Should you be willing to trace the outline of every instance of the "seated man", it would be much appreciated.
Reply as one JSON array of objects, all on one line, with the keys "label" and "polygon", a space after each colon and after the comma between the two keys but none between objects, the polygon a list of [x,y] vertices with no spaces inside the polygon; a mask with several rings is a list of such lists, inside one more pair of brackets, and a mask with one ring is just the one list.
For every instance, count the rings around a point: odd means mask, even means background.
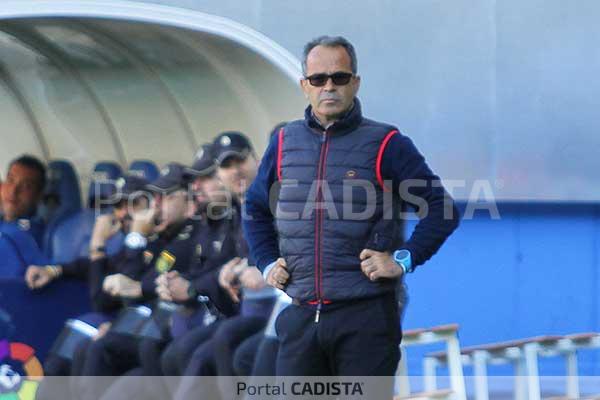
[{"label": "seated man", "polygon": [[5,180],[0,187],[0,202],[2,205],[2,221],[6,223],[13,223],[17,225],[24,231],[28,232],[34,239],[40,248],[44,231],[44,225],[40,218],[35,217],[38,205],[42,199],[44,190],[46,183],[46,168],[40,160],[30,155],[24,155],[15,159],[9,164],[7,176]]},{"label": "seated man", "polygon": [[[112,297],[102,291],[102,282],[107,275],[119,272],[120,261],[124,256],[123,250],[115,255],[107,257],[105,252],[107,240],[113,237],[119,230],[123,235],[130,231],[131,215],[147,208],[149,203],[146,190],[147,181],[137,177],[128,177],[117,182],[118,192],[115,198],[116,202],[112,213],[98,215],[95,222],[93,234],[90,243],[90,257],[78,259],[71,263],[63,265],[29,266],[25,276],[26,282],[30,289],[38,289],[44,287],[54,280],[64,277],[72,277],[88,281],[92,305],[95,312],[86,314],[77,318],[86,323],[97,327],[103,323],[111,320],[115,313],[122,305],[120,299]],[[58,354],[61,347],[55,342],[56,354],[53,350],[46,358],[44,365],[45,375],[52,376],[69,375],[72,371],[73,354]],[[48,391],[47,385],[43,385],[42,390],[44,394]],[[59,341],[65,337],[59,337]]]},{"label": "seated man", "polygon": [[[257,173],[258,162],[252,144],[246,136],[238,132],[225,132],[214,138],[213,149],[217,166],[217,175],[225,187],[232,194],[231,219],[232,236],[236,237],[236,254],[239,258],[239,263],[229,263],[219,270],[219,284],[236,301],[240,303],[240,314],[223,322],[219,325],[210,339],[197,344],[195,348],[190,349],[189,356],[181,359],[187,362],[182,372],[185,376],[175,394],[175,398],[180,399],[191,397],[198,389],[198,379],[188,377],[218,375],[224,378],[219,379],[218,392],[222,398],[234,397],[233,392],[234,385],[230,377],[234,375],[233,362],[234,351],[241,342],[260,331],[265,327],[276,299],[274,289],[267,286],[260,273],[249,256],[247,245],[242,233],[241,224],[242,217],[241,208],[247,189]],[[163,356],[163,362],[168,363],[168,359],[174,349],[169,349]],[[202,390],[216,390],[204,386]]]},{"label": "seated man", "polygon": [[[100,277],[100,281],[96,283],[93,272],[98,268],[93,268],[92,264],[99,260],[108,264],[115,266],[122,257],[120,252],[112,257],[106,257],[107,243],[112,240],[122,240],[131,228],[132,213],[146,209],[149,204],[149,192],[145,189],[148,183],[145,179],[133,176],[117,179],[117,192],[113,199],[115,203],[111,213],[97,215],[89,244],[90,248],[89,257],[82,257],[64,265],[48,265],[44,266],[34,265],[29,266],[25,275],[26,282],[30,289],[38,289],[44,287],[53,280],[63,276],[87,280],[90,284],[90,289],[97,291],[101,290],[101,284],[104,276]],[[113,268],[101,268],[106,272],[116,270]]]},{"label": "seated man", "polygon": [[16,277],[23,276],[28,265],[35,264],[45,264],[45,259],[41,252],[39,243],[41,243],[44,228],[42,222],[34,216],[42,196],[46,180],[46,170],[42,162],[34,157],[26,155],[13,160],[9,165],[7,177],[0,187],[0,201],[2,205],[2,214],[0,218],[0,256],[3,260],[0,272],[0,277]]},{"label": "seated man", "polygon": [[[172,163],[161,171],[159,178],[148,187],[155,192],[155,204],[148,212],[135,214],[131,230],[125,240],[125,253],[123,258],[121,272],[105,277],[103,284],[103,290],[110,295],[121,298],[130,305],[150,305],[157,299],[156,280],[161,273],[175,270],[185,275],[196,256],[197,250],[194,240],[198,225],[192,218],[194,211],[194,205],[187,193],[188,177],[182,164]],[[109,376],[120,375],[139,365],[137,348],[141,338],[134,333],[130,334],[119,331],[114,324],[104,336],[91,343],[86,353],[81,373],[85,376]],[[96,398],[105,388],[93,380],[81,378],[81,398]],[[165,326],[159,326],[160,332],[164,332]]]}]

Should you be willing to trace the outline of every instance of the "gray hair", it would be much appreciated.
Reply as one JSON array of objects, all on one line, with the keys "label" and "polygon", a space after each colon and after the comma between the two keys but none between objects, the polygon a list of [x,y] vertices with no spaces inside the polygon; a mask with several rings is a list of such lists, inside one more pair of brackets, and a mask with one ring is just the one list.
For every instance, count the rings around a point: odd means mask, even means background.
[{"label": "gray hair", "polygon": [[321,36],[314,39],[309,42],[304,46],[302,64],[302,70],[304,75],[306,76],[307,66],[306,64],[308,55],[313,48],[319,45],[329,47],[343,47],[349,55],[351,63],[351,69],[353,74],[357,74],[357,59],[354,47],[348,40],[341,36]]}]

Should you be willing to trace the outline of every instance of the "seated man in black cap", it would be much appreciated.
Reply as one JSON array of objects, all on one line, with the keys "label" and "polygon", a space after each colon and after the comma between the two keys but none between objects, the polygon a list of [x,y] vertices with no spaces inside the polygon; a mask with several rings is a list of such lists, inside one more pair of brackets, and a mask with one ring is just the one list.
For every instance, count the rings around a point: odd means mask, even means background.
[{"label": "seated man in black cap", "polygon": [[[194,202],[187,192],[189,177],[184,166],[177,163],[171,163],[162,169],[159,178],[147,187],[155,193],[155,202],[148,211],[134,215],[131,230],[125,238],[125,251],[120,272],[106,277],[103,283],[103,290],[109,294],[121,298],[130,305],[138,305],[145,304],[154,307],[153,301],[157,299],[156,280],[161,273],[172,271],[186,272],[197,254],[194,238],[198,224],[190,218],[194,215]],[[81,374],[87,376],[110,375],[119,375],[139,365],[137,349],[140,337],[135,333],[125,333],[116,330],[115,323],[108,331],[105,336],[93,342],[87,351]],[[104,388],[97,386],[93,379],[85,381],[81,388],[82,398],[97,398]],[[165,326],[160,326],[159,330],[164,331]]]},{"label": "seated man in black cap", "polygon": [[165,345],[187,333],[193,327],[210,325],[217,319],[222,319],[237,313],[239,309],[226,292],[218,286],[218,270],[231,259],[235,252],[235,238],[231,234],[231,219],[229,218],[228,193],[215,175],[216,169],[212,152],[212,144],[205,144],[199,150],[191,168],[186,169],[191,178],[190,186],[196,202],[196,216],[200,225],[194,241],[197,251],[197,256],[187,272],[171,271],[162,274],[157,280],[157,292],[162,300],[176,303],[182,305],[172,317],[171,330],[171,337],[155,346],[146,341],[140,345],[140,357],[143,374],[149,376],[163,375],[159,357]]},{"label": "seated man in black cap", "polygon": [[[101,289],[101,282],[94,282],[98,277],[91,273],[94,262],[99,261],[103,264],[116,266],[121,254],[111,257],[106,257],[106,242],[120,231],[125,235],[130,232],[132,213],[146,209],[149,205],[150,194],[146,189],[148,182],[144,179],[133,175],[118,179],[115,183],[116,193],[112,200],[112,212],[97,215],[95,221],[89,245],[89,257],[82,257],[64,265],[48,265],[44,266],[32,265],[28,267],[25,276],[26,283],[30,289],[38,289],[44,287],[54,280],[63,277],[82,279],[91,279],[90,286],[96,290]],[[102,270],[108,271],[115,268],[103,268]]]},{"label": "seated man in black cap", "polygon": [[[228,291],[233,299],[240,304],[240,315],[224,321],[219,325],[211,339],[198,345],[188,362],[184,372],[186,376],[205,376],[215,374],[224,377],[235,375],[233,368],[233,356],[235,348],[246,338],[262,330],[268,319],[275,300],[274,289],[266,286],[261,274],[248,257],[248,249],[241,230],[241,205],[247,189],[257,173],[258,161],[249,139],[242,132],[223,132],[213,140],[213,149],[217,166],[217,175],[232,197],[231,215],[233,235],[236,239],[236,255],[239,261],[226,264],[220,271],[219,280],[221,287]],[[184,378],[176,394],[177,399],[189,398],[197,389],[197,380],[193,378]],[[223,398],[231,397],[232,385],[228,378],[219,378],[219,390]],[[209,388],[203,387],[203,392]]]},{"label": "seated man in black cap", "polygon": [[[102,281],[107,275],[118,271],[123,252],[107,258],[105,251],[105,242],[119,230],[128,233],[132,214],[148,207],[148,193],[144,191],[148,181],[137,177],[127,177],[116,183],[118,191],[115,197],[116,202],[112,213],[99,215],[96,219],[93,234],[90,243],[90,256],[78,259],[69,264],[40,266],[32,265],[28,267],[25,278],[27,285],[32,289],[38,289],[44,287],[54,280],[64,277],[70,277],[86,280],[89,286],[92,306],[95,312],[78,317],[79,320],[95,327],[111,319],[114,313],[121,305],[120,300],[109,296],[102,291]],[[44,364],[45,376],[70,375],[73,354],[56,354],[51,351]],[[52,348],[57,349],[61,346],[56,345]]]}]

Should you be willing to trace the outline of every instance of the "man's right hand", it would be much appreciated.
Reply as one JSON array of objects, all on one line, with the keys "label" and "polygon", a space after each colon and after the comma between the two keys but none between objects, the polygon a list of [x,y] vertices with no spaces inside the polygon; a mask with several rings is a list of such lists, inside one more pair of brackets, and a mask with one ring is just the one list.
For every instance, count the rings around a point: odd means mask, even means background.
[{"label": "man's right hand", "polygon": [[237,276],[234,270],[237,265],[243,260],[239,257],[235,257],[224,265],[222,267],[219,273],[218,281],[220,286],[226,291],[234,302],[239,303],[239,285],[235,283]]},{"label": "man's right hand", "polygon": [[96,218],[90,243],[90,247],[93,249],[95,248],[104,246],[106,241],[111,237],[117,233],[121,227],[120,222],[111,214],[103,214]]},{"label": "man's right hand", "polygon": [[132,216],[132,222],[130,231],[139,233],[145,236],[149,236],[157,231],[156,218],[158,214],[158,209],[153,207],[134,213]]},{"label": "man's right hand", "polygon": [[100,339],[105,336],[108,331],[110,330],[112,323],[110,322],[103,322],[98,328],[98,330],[97,334],[91,340],[96,341]]},{"label": "man's right hand", "polygon": [[36,289],[41,288],[45,286],[52,281],[55,277],[53,273],[48,269],[44,266],[31,265],[27,269],[25,275],[25,279],[27,286],[31,289]]},{"label": "man's right hand", "polygon": [[269,285],[281,290],[283,290],[290,276],[287,270],[287,264],[283,258],[278,258],[273,268],[268,273],[266,281]]}]

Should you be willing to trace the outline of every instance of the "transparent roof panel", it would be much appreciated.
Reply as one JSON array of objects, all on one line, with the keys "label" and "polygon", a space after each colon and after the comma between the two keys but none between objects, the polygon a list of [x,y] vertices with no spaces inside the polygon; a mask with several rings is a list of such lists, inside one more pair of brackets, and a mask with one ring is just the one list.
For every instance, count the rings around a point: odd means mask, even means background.
[{"label": "transparent roof panel", "polygon": [[17,38],[1,30],[0,31],[0,62],[7,67],[20,69],[23,68],[30,68],[39,66],[40,64],[49,65],[50,63],[46,57],[30,47]]},{"label": "transparent roof panel", "polygon": [[79,20],[80,23],[100,30],[124,43],[134,51],[136,55],[151,64],[163,68],[176,68],[194,65],[198,59],[184,47],[170,36],[163,34],[160,26],[141,23],[136,23],[116,21],[92,20]]},{"label": "transparent roof panel", "polygon": [[88,33],[77,29],[76,24],[71,26],[59,25],[54,21],[34,20],[30,26],[34,30],[58,47],[64,52],[74,61],[80,64],[97,67],[119,67],[128,66],[128,62],[126,58],[104,46],[99,40]]}]

